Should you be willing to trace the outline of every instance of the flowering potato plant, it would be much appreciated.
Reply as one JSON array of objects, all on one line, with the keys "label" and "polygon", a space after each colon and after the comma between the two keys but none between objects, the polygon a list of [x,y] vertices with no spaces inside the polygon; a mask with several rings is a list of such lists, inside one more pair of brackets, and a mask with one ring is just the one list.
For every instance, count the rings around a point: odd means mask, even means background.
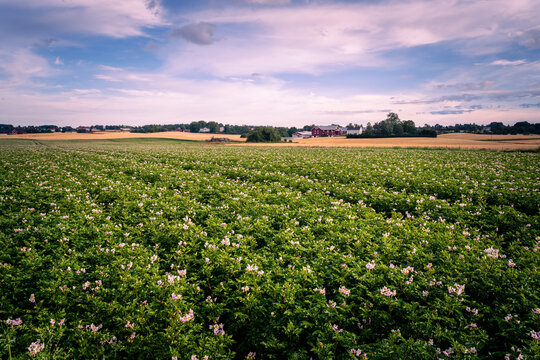
[{"label": "flowering potato plant", "polygon": [[8,359],[311,359],[534,359],[540,352],[539,194],[540,165],[538,154],[447,150],[394,149],[240,148],[155,140],[141,143],[130,141],[33,142],[2,140],[0,150],[0,357]]}]

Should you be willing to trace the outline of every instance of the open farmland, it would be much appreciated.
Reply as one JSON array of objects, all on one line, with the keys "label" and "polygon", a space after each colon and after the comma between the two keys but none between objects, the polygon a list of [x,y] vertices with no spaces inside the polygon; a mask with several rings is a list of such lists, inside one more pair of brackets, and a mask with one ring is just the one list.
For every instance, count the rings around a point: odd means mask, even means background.
[{"label": "open farmland", "polygon": [[494,135],[459,133],[442,134],[435,138],[424,137],[382,138],[366,139],[362,138],[348,139],[344,136],[332,137],[322,137],[303,139],[294,139],[290,142],[276,144],[272,143],[245,143],[245,139],[237,135],[177,132],[176,131],[156,133],[134,133],[109,131],[111,132],[83,133],[51,133],[10,135],[8,139],[21,139],[42,141],[47,140],[109,140],[116,139],[155,138],[194,141],[209,141],[212,137],[227,138],[234,142],[229,144],[233,146],[260,146],[301,147],[403,147],[480,149],[505,151],[510,150],[536,150],[540,148],[540,137],[536,135]]},{"label": "open farmland", "polygon": [[449,150],[211,146],[168,139],[71,141],[0,140],[0,358],[85,359],[248,359],[505,359],[533,359],[540,352],[539,191],[540,167],[539,154]]}]

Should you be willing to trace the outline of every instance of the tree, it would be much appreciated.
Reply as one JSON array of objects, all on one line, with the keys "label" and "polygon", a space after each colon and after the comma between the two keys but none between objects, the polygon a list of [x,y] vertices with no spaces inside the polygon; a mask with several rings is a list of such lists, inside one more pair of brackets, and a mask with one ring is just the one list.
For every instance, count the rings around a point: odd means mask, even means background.
[{"label": "tree", "polygon": [[398,114],[394,113],[395,112],[391,112],[387,114],[387,116],[386,121],[392,124],[393,125],[399,123],[401,120],[399,118]]},{"label": "tree", "polygon": [[387,136],[390,134],[388,133],[386,128],[383,128],[384,121],[380,121],[382,122],[376,122],[373,126],[373,132],[375,136]]},{"label": "tree", "polygon": [[285,137],[289,136],[288,133],[288,128],[284,127],[278,127],[273,129],[277,130],[276,131],[280,136],[281,137]]},{"label": "tree", "polygon": [[417,131],[416,132],[416,127],[414,122],[411,120],[406,120],[402,122],[402,124],[404,133],[410,135],[415,135]]},{"label": "tree", "polygon": [[[388,114],[386,120],[382,121],[380,124],[380,129],[381,135],[385,136],[389,136],[398,135],[396,134],[395,133],[395,128],[399,123],[400,125],[401,121],[396,113],[392,112]],[[403,132],[403,128],[401,128],[400,131],[401,135]]]},{"label": "tree", "polygon": [[404,133],[404,129],[402,123],[398,123],[394,125],[393,130],[393,135],[398,136],[402,136]]},{"label": "tree", "polygon": [[249,126],[243,125],[242,126],[236,125],[225,125],[224,129],[224,133],[229,134],[244,134],[250,131],[251,130]]},{"label": "tree", "polygon": [[534,132],[534,128],[529,122],[525,121],[521,121],[514,124],[513,129],[518,133],[524,134],[528,134],[532,132]]},{"label": "tree", "polygon": [[429,128],[422,128],[420,132],[420,136],[425,137],[437,137],[437,133],[435,129]]},{"label": "tree", "polygon": [[197,122],[192,122],[189,127],[191,132],[196,133],[198,133],[199,132],[201,128],[206,127],[207,125],[205,121],[195,121]]},{"label": "tree", "polygon": [[298,131],[298,129],[297,128],[293,126],[294,127],[289,128],[287,132],[288,136],[291,137],[294,133]]},{"label": "tree", "polygon": [[199,122],[191,122],[189,127],[190,131],[190,132],[194,133],[198,133],[200,129],[200,127]]},{"label": "tree", "polygon": [[508,130],[505,125],[501,122],[492,122],[489,124],[490,130],[493,134],[504,134],[508,132]]},{"label": "tree", "polygon": [[211,121],[207,123],[207,127],[209,128],[211,133],[219,133],[220,126],[217,122],[213,121]]},{"label": "tree", "polygon": [[364,133],[366,137],[370,137],[374,136],[374,131],[373,127],[370,122],[368,122],[366,128],[365,133]]},{"label": "tree", "polygon": [[475,124],[471,124],[473,125],[470,125],[468,130],[469,132],[473,132],[474,133],[479,132],[480,128]]},{"label": "tree", "polygon": [[13,125],[7,124],[0,124],[0,133],[11,133],[15,129]]},{"label": "tree", "polygon": [[246,142],[281,142],[281,136],[276,132],[274,128],[266,127],[261,127],[254,131],[248,133]]}]

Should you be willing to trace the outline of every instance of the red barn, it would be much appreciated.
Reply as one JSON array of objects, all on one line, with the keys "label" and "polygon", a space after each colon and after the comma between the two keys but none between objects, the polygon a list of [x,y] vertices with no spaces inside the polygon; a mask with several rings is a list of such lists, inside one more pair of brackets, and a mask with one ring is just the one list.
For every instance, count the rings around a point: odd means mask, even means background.
[{"label": "red barn", "polygon": [[317,126],[313,128],[312,129],[312,136],[314,137],[327,136],[337,136],[342,135],[342,130],[340,126],[334,125],[330,125],[332,126]]}]

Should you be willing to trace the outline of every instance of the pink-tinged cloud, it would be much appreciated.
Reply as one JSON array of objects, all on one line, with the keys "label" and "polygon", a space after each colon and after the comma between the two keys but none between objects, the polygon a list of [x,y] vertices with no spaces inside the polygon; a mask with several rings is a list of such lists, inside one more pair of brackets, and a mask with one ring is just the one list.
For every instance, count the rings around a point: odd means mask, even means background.
[{"label": "pink-tinged cloud", "polygon": [[36,35],[31,33],[35,28],[44,29],[55,34],[69,34],[73,33],[88,34],[95,34],[121,38],[122,37],[144,35],[144,28],[162,25],[166,23],[163,19],[163,11],[159,1],[134,0],[111,1],[107,0],[1,0],[0,5],[8,5],[14,8],[27,11],[26,15],[19,25],[21,33],[13,34],[19,37],[25,34],[29,36]]},{"label": "pink-tinged cloud", "polygon": [[[510,4],[504,0],[495,0],[487,2],[429,1],[382,2],[377,4],[351,3],[309,5],[301,7],[281,7],[242,9],[220,9],[181,15],[214,24],[225,29],[227,25],[246,26],[246,32],[227,34],[222,42],[204,48],[186,47],[182,48],[168,47],[162,51],[170,69],[178,73],[187,73],[194,70],[220,76],[243,75],[253,72],[270,73],[291,72],[315,74],[357,67],[373,67],[386,66],[397,61],[380,55],[385,51],[460,39],[466,42],[468,47],[484,52],[500,50],[500,38],[509,38],[508,34],[526,26],[537,24],[536,16],[528,15],[540,11],[540,3],[531,1],[517,1]],[[486,47],[495,37],[499,39],[496,47]],[[205,38],[208,45],[213,42]]]},{"label": "pink-tinged cloud", "polygon": [[4,75],[6,79],[2,82],[0,82],[0,86],[8,86],[12,87],[17,86],[27,86],[32,84],[33,79],[38,78],[47,78],[52,76],[57,73],[50,65],[48,61],[25,48],[21,48],[9,51],[0,48],[0,75]]},{"label": "pink-tinged cloud", "polygon": [[[289,89],[286,83],[270,78],[223,80],[194,80],[176,79],[162,74],[126,73],[121,74],[123,80],[120,87],[111,87],[105,90],[90,88],[44,94],[24,92],[0,87],[0,106],[3,110],[3,115],[20,124],[40,122],[62,125],[115,124],[184,123],[202,119],[227,123],[284,126],[302,126],[308,124],[323,124],[338,123],[346,126],[349,122],[366,124],[384,119],[388,111],[397,112],[402,119],[412,119],[419,125],[426,123],[448,124],[473,122],[484,124],[494,121],[513,122],[521,120],[534,121],[537,116],[537,108],[531,106],[514,109],[494,103],[481,106],[470,99],[462,99],[457,96],[444,98],[431,99],[424,93],[362,94],[346,96],[318,94],[301,89]],[[482,97],[499,96],[526,98],[524,93],[488,91]],[[539,96],[540,92],[527,94],[531,97]]]}]

